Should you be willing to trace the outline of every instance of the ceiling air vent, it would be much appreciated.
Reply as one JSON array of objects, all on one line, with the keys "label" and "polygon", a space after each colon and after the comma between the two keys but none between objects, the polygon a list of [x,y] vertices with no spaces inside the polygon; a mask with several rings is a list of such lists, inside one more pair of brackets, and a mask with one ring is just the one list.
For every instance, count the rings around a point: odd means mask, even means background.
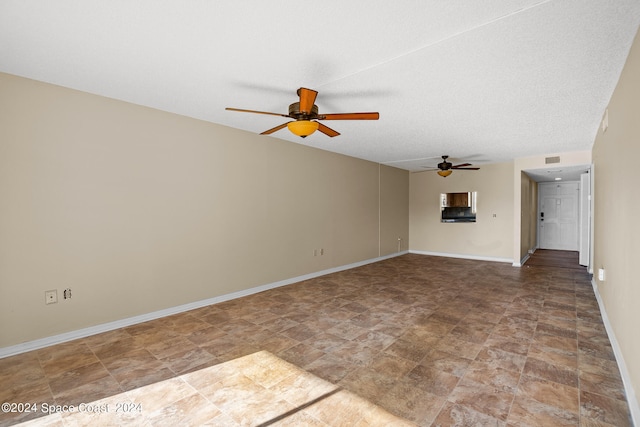
[{"label": "ceiling air vent", "polygon": [[545,164],[551,164],[560,163],[560,157],[558,156],[554,156],[556,157],[549,157],[545,158]]}]

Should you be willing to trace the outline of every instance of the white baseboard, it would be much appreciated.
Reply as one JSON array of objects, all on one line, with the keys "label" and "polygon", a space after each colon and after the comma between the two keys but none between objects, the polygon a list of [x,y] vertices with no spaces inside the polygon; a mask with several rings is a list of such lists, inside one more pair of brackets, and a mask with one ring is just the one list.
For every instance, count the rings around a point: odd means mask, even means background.
[{"label": "white baseboard", "polygon": [[156,319],[226,301],[307,280],[329,274],[365,265],[406,254],[408,250],[396,253],[324,270],[275,282],[228,294],[148,313],[68,332],[31,341],[7,347],[0,348],[0,359],[19,354],[74,340]]},{"label": "white baseboard", "polygon": [[531,256],[532,255],[534,254],[537,249],[538,248],[532,248],[534,249],[529,249],[527,253],[518,263],[514,262],[513,265],[515,267],[522,267]]},{"label": "white baseboard", "polygon": [[515,267],[522,267],[530,257],[530,255],[532,254],[528,253],[517,263],[515,261],[512,265]]},{"label": "white baseboard", "polygon": [[465,259],[474,260],[478,260],[496,262],[512,263],[514,259],[510,258],[492,257],[472,255],[460,254],[445,253],[426,251],[422,251],[410,250],[409,253],[423,255],[444,257]]},{"label": "white baseboard", "polygon": [[614,333],[612,326],[608,318],[605,307],[598,289],[596,281],[592,277],[592,285],[599,307],[605,328],[611,344],[622,379],[632,419],[633,425],[640,426],[640,407],[631,379],[630,375],[619,345]]}]

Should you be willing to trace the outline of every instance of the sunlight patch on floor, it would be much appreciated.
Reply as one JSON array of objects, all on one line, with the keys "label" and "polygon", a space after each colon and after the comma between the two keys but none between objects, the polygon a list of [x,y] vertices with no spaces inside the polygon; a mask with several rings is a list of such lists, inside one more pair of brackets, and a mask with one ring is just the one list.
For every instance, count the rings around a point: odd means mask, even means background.
[{"label": "sunlight patch on floor", "polygon": [[321,379],[265,351],[261,351],[243,357],[103,399],[69,408],[48,406],[47,411],[60,411],[20,424],[24,426],[77,426],[81,425],[102,426],[110,425],[161,426],[189,425],[244,426],[290,425],[331,426],[345,425],[362,426],[412,426],[410,422],[396,417],[375,405],[331,383]]}]

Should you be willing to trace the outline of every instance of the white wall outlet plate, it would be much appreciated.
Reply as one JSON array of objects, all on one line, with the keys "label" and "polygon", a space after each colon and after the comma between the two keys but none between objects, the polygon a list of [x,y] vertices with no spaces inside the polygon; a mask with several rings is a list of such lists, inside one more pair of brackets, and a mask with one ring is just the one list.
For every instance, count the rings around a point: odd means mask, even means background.
[{"label": "white wall outlet plate", "polygon": [[57,295],[57,290],[47,290],[49,291],[45,291],[45,304],[53,304],[58,302]]}]

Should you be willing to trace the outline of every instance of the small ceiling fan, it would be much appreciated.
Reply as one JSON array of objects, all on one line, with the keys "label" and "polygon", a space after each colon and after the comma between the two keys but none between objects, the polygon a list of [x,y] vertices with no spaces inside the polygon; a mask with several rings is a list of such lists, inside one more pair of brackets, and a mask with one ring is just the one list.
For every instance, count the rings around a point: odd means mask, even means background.
[{"label": "small ceiling fan", "polygon": [[300,100],[289,105],[289,114],[284,114],[226,107],[226,110],[233,111],[272,115],[291,118],[295,120],[280,125],[265,131],[260,135],[268,135],[286,127],[294,134],[304,138],[317,130],[330,137],[334,137],[340,135],[340,133],[317,121],[320,120],[379,120],[379,112],[340,113],[326,114],[319,114],[317,105],[314,104],[318,92],[314,90],[300,87],[297,91]]},{"label": "small ceiling fan", "polygon": [[[465,163],[454,165],[447,161],[449,155],[443,155],[442,157],[443,161],[437,165],[438,172],[437,172],[439,176],[445,177],[449,176],[453,170],[478,170],[481,168],[475,167],[468,167],[473,165],[469,163]],[[432,168],[433,171],[437,168]]]}]

